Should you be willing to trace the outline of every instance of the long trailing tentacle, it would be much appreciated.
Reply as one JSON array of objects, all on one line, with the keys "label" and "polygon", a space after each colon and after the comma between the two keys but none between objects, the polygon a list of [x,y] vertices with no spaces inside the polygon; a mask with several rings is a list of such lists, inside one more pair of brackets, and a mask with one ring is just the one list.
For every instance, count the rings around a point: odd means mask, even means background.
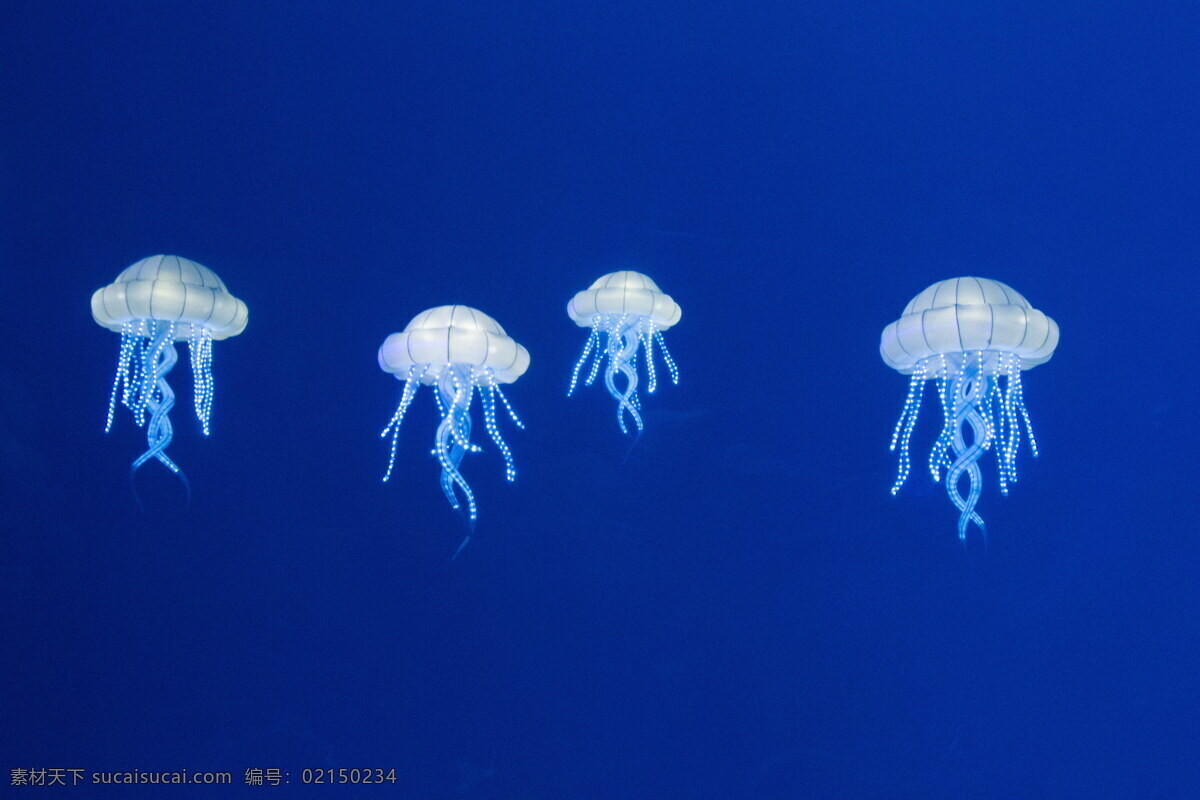
[{"label": "long trailing tentacle", "polygon": [[149,411],[150,415],[147,425],[147,437],[148,449],[132,463],[131,471],[135,471],[151,459],[156,459],[174,473],[181,476],[181,469],[164,453],[173,438],[173,428],[168,414],[174,405],[175,395],[165,377],[179,360],[174,344],[175,327],[173,323],[158,323],[153,326],[154,336],[144,351],[141,371],[142,383],[138,400],[139,407]]},{"label": "long trailing tentacle", "polygon": [[435,445],[433,454],[441,467],[439,482],[443,492],[453,509],[457,511],[461,507],[454,487],[457,483],[461,488],[469,500],[472,494],[459,469],[465,450],[457,444],[452,430],[455,424],[453,417],[454,412],[450,411],[442,419],[435,433]]},{"label": "long trailing tentacle", "polygon": [[654,359],[655,326],[652,320],[647,319],[640,324],[637,331],[644,354],[647,374],[647,384],[646,389],[648,394],[654,394],[657,389],[657,374]]},{"label": "long trailing tentacle", "polygon": [[[643,428],[643,422],[639,412],[636,394],[638,382],[635,360],[640,338],[626,317],[622,316],[619,322],[609,330],[608,365],[605,374],[605,385],[610,394],[618,402],[617,415],[618,423],[622,433],[628,433],[625,417],[627,413],[640,433]],[[625,377],[625,387],[623,391],[617,388],[615,380],[618,372]]]},{"label": "long trailing tentacle", "polygon": [[[640,336],[635,346],[632,354],[624,364],[636,375],[638,371],[638,358],[640,350]],[[634,408],[640,411],[642,407],[640,393],[635,390],[629,397],[629,401]]]},{"label": "long trailing tentacle", "polygon": [[469,410],[474,388],[468,376],[458,376],[454,367],[448,364],[439,378],[437,387],[443,411],[443,417],[436,432],[434,454],[442,468],[441,479],[442,490],[453,509],[460,509],[455,487],[461,491],[467,505],[468,517],[473,522],[478,515],[473,492],[459,470],[463,456],[469,451],[479,450],[477,446],[470,444],[469,439],[471,424]]},{"label": "long trailing tentacle", "polygon": [[586,382],[588,386],[594,381],[596,372],[603,355],[603,349],[600,342],[602,337],[599,325],[599,315],[593,319],[592,328],[582,352],[573,369],[567,393],[568,398],[572,395],[577,385],[580,373],[587,362],[589,356],[595,353],[595,363]]},{"label": "long trailing tentacle", "polygon": [[131,373],[134,356],[137,352],[142,338],[137,332],[136,326],[131,323],[125,323],[122,327],[118,362],[110,396],[106,422],[104,429],[106,433],[110,432],[114,423],[117,401],[123,387],[123,404],[129,405],[130,390],[133,380]]},{"label": "long trailing tentacle", "polygon": [[499,389],[496,383],[493,370],[487,369],[487,382],[479,386],[484,418],[485,428],[504,458],[506,480],[511,482],[516,480],[516,471],[512,452],[502,436],[497,424],[496,413],[496,399]]},{"label": "long trailing tentacle", "polygon": [[387,482],[391,477],[394,467],[398,444],[400,426],[408,409],[413,401],[421,384],[421,379],[428,370],[428,365],[419,370],[416,364],[409,368],[404,385],[401,398],[396,410],[386,426],[380,433],[381,438],[386,438],[391,435],[391,442],[388,466],[382,481]]},{"label": "long trailing tentacle", "polygon": [[189,352],[193,375],[195,413],[201,424],[202,432],[205,436],[210,435],[210,421],[215,387],[212,370],[213,350],[213,341],[211,333],[207,328],[192,326],[189,348]]},{"label": "long trailing tentacle", "polygon": [[526,427],[524,422],[517,414],[499,385],[494,381],[494,374],[491,379],[492,387],[506,409],[509,416],[512,421],[519,429],[524,430]]},{"label": "long trailing tentacle", "polygon": [[[1029,413],[1024,400],[1023,385],[1021,379],[1021,361],[1019,356],[1012,356],[1012,372],[1009,377],[1009,384],[1012,398],[1011,403],[1024,422],[1032,454],[1035,458],[1039,456],[1039,451],[1035,436],[1033,431]],[[1014,428],[1017,423],[1013,422]]]},{"label": "long trailing tentacle", "polygon": [[679,371],[676,363],[672,357],[666,344],[665,339],[661,330],[654,330],[653,334],[653,338],[657,343],[661,352],[669,373],[672,383],[678,386],[679,380]]},{"label": "long trailing tentacle", "polygon": [[953,407],[953,396],[958,390],[961,377],[949,377],[948,367],[944,359],[939,366],[937,382],[938,394],[943,416],[943,425],[931,450],[928,467],[934,482],[940,481],[943,473],[953,461],[953,445],[955,418]]},{"label": "long trailing tentacle", "polygon": [[[970,524],[974,523],[986,539],[986,529],[982,518],[974,511],[982,491],[982,476],[978,461],[990,445],[988,425],[978,406],[986,395],[993,378],[984,374],[979,363],[967,360],[957,381],[953,401],[953,449],[956,457],[947,470],[945,481],[947,493],[960,514],[958,525],[959,539],[965,541]],[[969,480],[970,486],[967,496],[963,497],[959,490],[959,483],[965,475]],[[970,445],[965,444],[964,430],[968,425],[973,436]]]},{"label": "long trailing tentacle", "polygon": [[889,449],[893,452],[900,449],[897,477],[891,491],[893,495],[897,494],[905,482],[911,469],[910,446],[911,435],[918,419],[926,376],[925,365],[921,364],[911,377],[908,394],[900,416],[895,427]]},{"label": "long trailing tentacle", "polygon": [[461,370],[455,369],[450,370],[452,386],[454,390],[455,406],[455,425],[453,429],[453,433],[457,445],[463,448],[464,454],[470,452],[482,452],[482,447],[471,442],[470,437],[472,426],[470,415],[470,409],[474,398],[475,382],[470,367]]}]

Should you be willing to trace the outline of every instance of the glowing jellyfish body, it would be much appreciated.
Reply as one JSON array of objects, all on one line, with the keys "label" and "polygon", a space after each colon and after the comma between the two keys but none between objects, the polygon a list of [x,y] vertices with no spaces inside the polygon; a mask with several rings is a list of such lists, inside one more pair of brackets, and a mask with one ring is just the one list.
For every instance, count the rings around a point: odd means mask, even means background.
[{"label": "glowing jellyfish body", "polygon": [[[945,476],[946,491],[959,512],[958,533],[965,540],[971,522],[986,536],[983,519],[974,511],[983,488],[979,460],[988,449],[996,451],[1001,492],[1007,496],[1009,485],[1017,481],[1016,461],[1023,424],[1034,457],[1038,452],[1023,396],[1021,372],[1050,360],[1060,337],[1057,324],[1010,287],[991,279],[964,277],[941,281],[925,289],[908,304],[899,320],[888,325],[882,333],[880,351],[886,364],[911,378],[908,395],[891,441],[891,450],[899,449],[899,471],[891,493],[898,493],[911,469],[909,442],[916,423],[925,382],[934,381],[945,418],[927,464],[935,482]],[[970,481],[965,498],[959,489],[963,477]]]},{"label": "glowing jellyfish body", "polygon": [[146,425],[148,449],[132,462],[133,471],[154,458],[182,478],[179,466],[164,452],[174,436],[169,414],[176,396],[165,378],[177,361],[176,342],[188,341],[194,384],[194,406],[204,434],[208,435],[213,398],[212,341],[236,336],[246,327],[248,316],[246,304],[231,294],[215,272],[187,258],[158,254],[141,260],[123,270],[114,282],[94,292],[90,301],[95,322],[121,334],[119,357],[109,405],[105,431],[112,429],[118,398],[131,411],[138,426]]},{"label": "glowing jellyfish body", "polygon": [[[577,293],[567,305],[568,315],[578,326],[592,329],[581,355],[573,369],[568,390],[569,397],[578,385],[580,375],[590,356],[593,361],[584,381],[585,385],[593,385],[603,364],[605,386],[617,403],[617,419],[621,432],[628,433],[626,415],[630,418],[639,432],[643,429],[638,388],[637,358],[640,349],[645,351],[643,359],[647,375],[646,391],[653,394],[658,386],[653,352],[657,343],[672,382],[678,384],[678,371],[665,343],[663,332],[678,323],[681,317],[681,309],[670,296],[662,292],[652,279],[641,273],[627,270],[610,273],[599,278],[586,290]],[[618,374],[623,377],[623,386],[617,386]]]},{"label": "glowing jellyfish body", "polygon": [[441,488],[453,509],[461,508],[457,492],[461,492],[471,522],[477,518],[475,496],[459,470],[463,458],[467,452],[478,452],[482,449],[471,441],[471,404],[478,391],[485,428],[505,461],[507,481],[516,480],[512,453],[500,433],[497,421],[497,400],[519,428],[524,428],[501,389],[501,384],[511,384],[528,369],[529,352],[509,336],[497,322],[481,311],[461,305],[434,307],[416,316],[402,332],[388,335],[378,352],[379,366],[405,383],[399,404],[381,437],[392,436],[390,459],[384,481],[389,480],[395,461],[400,423],[421,385],[432,386],[441,416],[432,453],[441,466]]}]

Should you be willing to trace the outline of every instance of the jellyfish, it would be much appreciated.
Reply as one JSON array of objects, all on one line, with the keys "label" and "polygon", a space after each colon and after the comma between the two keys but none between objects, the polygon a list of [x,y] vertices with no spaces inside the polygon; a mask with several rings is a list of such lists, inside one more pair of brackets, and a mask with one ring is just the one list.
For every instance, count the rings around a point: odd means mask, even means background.
[{"label": "jellyfish", "polygon": [[247,305],[231,294],[218,276],[207,267],[185,258],[171,255],[155,255],[138,261],[121,272],[114,282],[94,292],[91,299],[92,314],[97,324],[121,334],[117,367],[109,402],[105,432],[112,430],[118,400],[132,412],[136,425],[146,427],[148,449],[132,462],[131,474],[153,458],[186,482],[180,468],[165,452],[173,437],[173,427],[168,415],[175,402],[175,394],[165,378],[178,360],[175,342],[188,342],[194,389],[194,407],[204,435],[209,435],[214,389],[212,370],[212,342],[241,334],[248,321]]},{"label": "jellyfish", "polygon": [[421,385],[432,386],[441,419],[436,431],[432,453],[441,468],[441,488],[454,511],[461,509],[460,492],[471,524],[478,518],[475,497],[460,470],[462,459],[469,452],[480,452],[482,448],[470,440],[472,426],[471,407],[475,392],[479,394],[484,427],[505,462],[505,478],[510,482],[516,478],[513,456],[499,429],[497,407],[501,405],[517,428],[525,428],[500,387],[515,381],[529,368],[529,351],[510,337],[496,321],[477,309],[462,305],[429,308],[412,319],[402,332],[389,335],[378,350],[379,367],[404,382],[398,407],[380,436],[391,437],[390,457],[383,482],[390,480],[395,463],[400,425]]},{"label": "jellyfish", "polygon": [[[1017,460],[1023,426],[1033,456],[1039,455],[1023,393],[1021,373],[1050,360],[1060,337],[1057,324],[1007,285],[990,279],[964,277],[940,281],[928,287],[908,304],[899,320],[888,325],[882,333],[880,349],[885,364],[911,377],[908,393],[889,448],[899,452],[898,476],[891,490],[894,496],[903,485],[911,469],[909,443],[917,420],[926,381],[935,382],[944,420],[927,464],[935,483],[944,478],[948,496],[959,512],[958,535],[965,542],[970,525],[975,524],[986,541],[986,527],[975,509],[983,489],[979,460],[989,449],[996,452],[1001,493],[1007,496],[1010,485],[1017,481]],[[964,477],[970,482],[965,497],[960,488]]]},{"label": "jellyfish", "polygon": [[[606,274],[598,279],[586,290],[577,293],[567,305],[568,316],[580,327],[590,328],[590,334],[572,372],[567,394],[572,395],[589,358],[593,359],[584,381],[584,385],[593,385],[603,364],[605,386],[617,403],[617,422],[622,433],[628,434],[627,415],[639,433],[643,430],[638,384],[637,360],[639,349],[644,350],[647,392],[653,394],[658,386],[654,355],[655,343],[661,353],[672,383],[678,384],[678,369],[667,348],[662,332],[680,322],[681,309],[670,296],[662,292],[651,278],[637,271],[625,270]],[[618,386],[618,373],[622,379],[623,386]]]}]

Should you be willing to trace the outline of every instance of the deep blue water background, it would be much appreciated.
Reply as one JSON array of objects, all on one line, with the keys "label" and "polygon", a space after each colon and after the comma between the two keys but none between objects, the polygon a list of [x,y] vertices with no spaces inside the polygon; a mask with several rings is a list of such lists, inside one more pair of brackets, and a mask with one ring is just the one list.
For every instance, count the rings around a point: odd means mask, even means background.
[{"label": "deep blue water background", "polygon": [[[331,795],[429,798],[1200,797],[1200,543],[1195,516],[1197,263],[1200,253],[1198,15],[1194,3],[457,3],[8,3],[0,12],[0,246],[5,302],[0,403],[3,790],[11,767],[241,771],[253,768],[396,767],[397,788],[319,789]],[[1021,457],[1022,480],[1005,500],[985,464],[989,550],[958,545],[950,503],[919,469],[897,499],[888,494],[895,464],[886,447],[907,383],[879,360],[878,334],[926,284],[966,273],[1007,281],[1062,325],[1055,359],[1025,376],[1042,458]],[[145,440],[127,415],[101,433],[118,340],[91,321],[88,296],[138,257],[177,252],[214,268],[251,309],[245,334],[217,344],[214,434],[204,441],[191,414],[189,369],[178,367],[175,455],[193,482],[192,504],[157,466],[139,476],[146,512],[136,510],[126,470]],[[377,438],[400,390],[375,364],[375,348],[422,308],[460,302],[487,310],[532,352],[532,368],[508,393],[530,428],[509,435],[522,475],[508,487],[494,451],[468,460],[482,515],[472,544],[452,563],[464,524],[445,506],[427,450],[435,420],[427,395],[405,423],[397,479],[381,485],[387,446]],[[684,377],[648,400],[648,430],[629,454],[602,389],[562,396],[583,335],[564,315],[564,302],[602,273],[628,266],[649,272],[685,309],[668,338]],[[271,790],[184,788],[178,797],[259,795]],[[928,404],[915,451],[923,459],[935,433]],[[176,796],[145,787],[111,796]]]}]

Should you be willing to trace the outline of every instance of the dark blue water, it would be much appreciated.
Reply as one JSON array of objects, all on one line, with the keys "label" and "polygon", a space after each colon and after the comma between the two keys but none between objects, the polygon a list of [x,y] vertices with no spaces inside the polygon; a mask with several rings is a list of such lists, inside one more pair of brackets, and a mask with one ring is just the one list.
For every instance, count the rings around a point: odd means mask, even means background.
[{"label": "dark blue water", "polygon": [[[80,796],[216,797],[280,793],[422,798],[1191,798],[1200,795],[1200,539],[1195,518],[1197,261],[1200,255],[1198,16],[1192,4],[1094,3],[129,3],[17,2],[0,10],[0,258],[3,264],[0,419],[3,796],[44,793],[10,786],[11,769],[231,771],[232,788],[78,787]],[[954,508],[921,468],[894,499],[888,441],[908,383],[878,358],[879,332],[928,283],[962,274],[1006,281],[1062,326],[1055,358],[1025,376],[1042,458],[1021,454],[1022,480],[1002,499],[990,455],[982,504],[990,546],[957,543]],[[127,474],[145,439],[126,413],[102,434],[118,339],[92,322],[88,296],[136,259],[166,251],[208,264],[251,309],[245,334],[216,344],[214,435],[204,440],[191,413],[186,363],[171,375],[181,397],[172,452],[192,481],[193,499],[157,464],[139,472],[140,513]],[[508,434],[521,475],[510,487],[494,449],[464,465],[481,502],[471,545],[450,561],[466,529],[436,488],[433,400],[424,395],[404,424],[396,478],[381,484],[388,447],[378,437],[401,388],[374,363],[377,346],[423,308],[451,302],[483,308],[532,352],[532,368],[508,392],[529,430]],[[586,336],[565,315],[565,301],[602,273],[631,266],[650,274],[685,310],[668,338],[683,378],[647,400],[647,431],[630,451],[601,388],[564,398],[569,370]],[[304,768],[395,768],[395,785],[299,787]],[[247,768],[286,770],[288,788],[243,787]],[[929,404],[913,452],[921,460],[937,432]]]}]

